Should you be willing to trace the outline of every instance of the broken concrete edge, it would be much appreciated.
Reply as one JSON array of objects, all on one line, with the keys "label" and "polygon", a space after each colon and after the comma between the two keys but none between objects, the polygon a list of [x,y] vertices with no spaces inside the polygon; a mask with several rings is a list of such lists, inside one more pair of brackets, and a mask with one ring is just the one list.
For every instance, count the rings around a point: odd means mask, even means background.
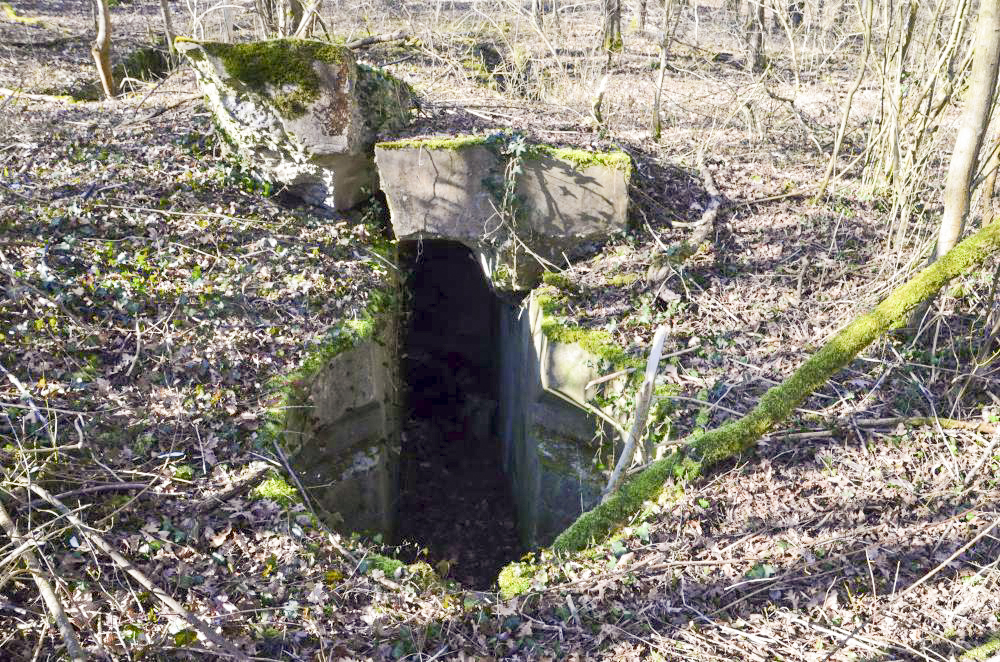
[{"label": "broken concrete edge", "polygon": [[634,379],[644,363],[643,359],[629,356],[626,351],[615,343],[608,331],[601,329],[586,329],[571,322],[566,307],[565,287],[558,287],[552,283],[563,283],[560,279],[548,277],[543,285],[533,290],[532,295],[544,315],[541,327],[544,334],[552,342],[568,344],[576,344],[589,353],[608,362],[609,366],[615,370],[635,369],[632,374]]},{"label": "broken concrete edge", "polygon": [[304,115],[311,103],[319,99],[321,81],[312,64],[317,60],[330,63],[354,62],[354,55],[343,44],[290,38],[239,43],[230,43],[198,40],[186,37],[176,37],[175,44],[176,49],[194,62],[204,57],[197,49],[220,59],[229,75],[263,98],[268,99],[282,117],[295,118]]},{"label": "broken concrete edge", "polygon": [[258,443],[265,446],[276,442],[285,450],[294,451],[296,446],[286,438],[289,410],[303,406],[308,396],[309,384],[326,364],[339,355],[374,337],[387,316],[392,314],[396,305],[395,294],[390,290],[372,292],[368,305],[357,318],[347,320],[329,329],[323,342],[318,344],[307,353],[299,368],[289,373],[274,377],[266,387],[276,401],[268,410],[266,423],[258,434]]},{"label": "broken concrete edge", "polygon": [[[543,576],[545,567],[558,554],[574,553],[588,558],[606,553],[617,542],[634,534],[633,528],[624,525],[630,521],[637,525],[648,518],[653,512],[648,504],[664,497],[675,501],[683,492],[682,486],[670,483],[658,472],[643,472],[624,486],[611,504],[613,513],[607,514],[608,506],[600,504],[592,510],[583,513],[547,548],[539,550],[536,560],[524,559],[510,563],[503,567],[497,579],[501,598],[508,600],[540,587],[535,576]],[[543,278],[544,284],[532,291],[531,296],[541,315],[539,326],[548,342],[576,345],[593,356],[595,361],[604,363],[609,372],[630,368],[636,369],[619,384],[618,395],[612,399],[627,397],[641,381],[644,358],[629,356],[627,352],[615,343],[608,332],[600,329],[585,329],[574,324],[566,306],[566,295],[575,287],[568,279],[555,272],[549,272]],[[668,396],[675,394],[676,387],[668,384],[657,384],[654,392],[658,397],[648,417],[648,428],[654,444],[662,442],[669,433],[661,424],[668,421],[674,407]],[[627,403],[615,408],[615,402],[597,402],[609,406],[619,418],[632,414]],[[669,457],[653,466],[666,465],[672,472],[674,464]],[[617,527],[609,530],[604,515],[617,522]],[[590,524],[594,514],[599,512],[603,516]]]},{"label": "broken concrete edge", "polygon": [[[630,181],[633,170],[632,158],[622,150],[597,151],[566,147],[561,147],[540,143],[529,143],[521,157],[534,160],[546,156],[560,160],[570,164],[577,170],[581,171],[594,166],[623,171],[626,183]],[[442,137],[410,138],[376,143],[376,147],[388,150],[415,149],[440,150],[454,150],[477,146],[485,146],[501,156],[503,142],[508,142],[520,135],[510,130],[499,130],[489,135],[462,135]]]}]

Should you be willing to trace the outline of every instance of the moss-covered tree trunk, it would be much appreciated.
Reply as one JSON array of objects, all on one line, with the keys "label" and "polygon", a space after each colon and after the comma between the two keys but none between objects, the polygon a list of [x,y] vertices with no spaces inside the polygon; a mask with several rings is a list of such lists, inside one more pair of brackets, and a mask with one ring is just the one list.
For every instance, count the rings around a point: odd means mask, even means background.
[{"label": "moss-covered tree trunk", "polygon": [[602,48],[609,54],[623,51],[623,43],[621,27],[621,0],[603,0],[603,11]]},{"label": "moss-covered tree trunk", "polygon": [[596,540],[601,540],[635,514],[644,502],[657,496],[667,480],[673,477],[692,479],[717,463],[747,450],[776,425],[784,420],[812,393],[852,360],[873,341],[889,330],[906,323],[908,313],[954,278],[980,263],[1000,249],[1000,222],[993,222],[968,238],[896,290],[870,312],[856,319],[829,341],[785,382],[770,389],[752,411],[743,417],[688,440],[673,454],[655,463],[626,483],[616,495],[581,516],[554,541],[553,549],[557,551],[581,550]]}]

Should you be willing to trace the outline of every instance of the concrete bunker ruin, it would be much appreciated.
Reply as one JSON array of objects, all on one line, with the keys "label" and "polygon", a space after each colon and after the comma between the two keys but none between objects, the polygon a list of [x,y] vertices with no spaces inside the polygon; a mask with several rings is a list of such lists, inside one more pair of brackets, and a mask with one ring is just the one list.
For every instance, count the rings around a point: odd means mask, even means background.
[{"label": "concrete bunker ruin", "polygon": [[[549,333],[564,322],[549,319],[534,292],[545,269],[560,269],[593,252],[609,235],[626,230],[631,159],[622,151],[599,152],[531,143],[515,132],[376,142],[379,135],[400,130],[411,122],[415,96],[409,86],[380,70],[357,63],[348,48],[295,38],[233,45],[182,39],[177,43],[191,61],[216,122],[234,153],[258,176],[283,185],[317,207],[346,209],[369,197],[376,172],[399,248],[401,279],[385,276],[384,291],[370,292],[374,305],[362,319],[341,320],[288,383],[273,423],[304,486],[329,523],[342,529],[383,534],[390,540],[423,535],[427,519],[492,522],[500,528],[480,535],[446,534],[450,542],[499,547],[512,559],[518,550],[546,545],[581,513],[595,504],[604,481],[601,440],[614,437],[589,406],[595,395],[590,383],[613,367],[567,335]],[[437,552],[447,557],[465,555],[444,545]],[[450,509],[456,502],[470,506],[464,514]]]}]

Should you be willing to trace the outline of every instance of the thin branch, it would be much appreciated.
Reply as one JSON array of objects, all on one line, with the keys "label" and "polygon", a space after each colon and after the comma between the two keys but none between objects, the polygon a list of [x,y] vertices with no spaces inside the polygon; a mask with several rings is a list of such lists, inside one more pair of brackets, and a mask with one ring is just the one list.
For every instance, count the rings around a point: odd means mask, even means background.
[{"label": "thin branch", "polygon": [[129,561],[120,554],[106,541],[73,513],[68,507],[42,487],[35,484],[25,486],[60,511],[67,519],[90,543],[112,559],[116,565],[128,574],[164,604],[194,627],[208,640],[220,648],[222,652],[238,660],[250,660],[247,656],[227,640],[218,634],[211,625],[186,609],[176,600],[160,588]]},{"label": "thin branch", "polygon": [[628,434],[619,460],[615,467],[602,496],[602,501],[605,501],[620,488],[626,470],[631,464],[639,438],[642,436],[649,411],[652,394],[659,363],[668,330],[667,325],[662,325],[656,330],[646,367],[644,379],[639,391],[633,423],[631,429]]},{"label": "thin branch", "polygon": [[81,662],[87,660],[89,656],[80,643],[75,631],[66,614],[63,606],[45,575],[44,571],[33,549],[34,541],[23,539],[5,507],[0,502],[0,524],[6,532],[11,541],[19,544],[20,551],[19,555],[27,567],[45,604],[48,611],[56,623],[65,644],[69,658],[74,662]]}]

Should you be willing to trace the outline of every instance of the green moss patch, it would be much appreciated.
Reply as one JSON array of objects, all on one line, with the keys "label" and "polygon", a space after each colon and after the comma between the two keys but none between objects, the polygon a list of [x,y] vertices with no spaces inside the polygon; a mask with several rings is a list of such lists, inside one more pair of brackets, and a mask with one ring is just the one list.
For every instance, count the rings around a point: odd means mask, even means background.
[{"label": "green moss patch", "polygon": [[552,342],[567,344],[576,344],[589,353],[609,362],[613,366],[617,368],[634,367],[642,363],[640,359],[628,356],[624,349],[617,345],[609,332],[601,329],[585,329],[565,320],[563,315],[565,296],[552,285],[546,285],[534,291],[535,300],[544,317],[541,323],[541,332]]},{"label": "green moss patch", "polygon": [[565,147],[556,147],[540,144],[529,147],[528,158],[546,156],[561,160],[570,163],[576,170],[583,170],[590,167],[602,167],[615,170],[619,170],[625,173],[626,179],[630,178],[632,170],[632,159],[626,152],[616,150],[605,152],[601,152]]},{"label": "green moss patch", "polygon": [[376,147],[387,150],[415,149],[420,148],[431,150],[455,150],[475,146],[487,146],[488,136],[464,135],[463,136],[434,138],[416,138],[376,143]]},{"label": "green moss patch", "polygon": [[639,279],[639,275],[634,273],[628,273],[624,274],[619,274],[612,277],[607,281],[611,286],[618,287],[625,287],[634,284]]},{"label": "green moss patch", "polygon": [[278,39],[273,40],[236,44],[213,42],[197,42],[205,52],[221,60],[228,74],[251,90],[269,98],[275,107],[284,116],[293,118],[303,115],[310,104],[319,98],[321,81],[313,66],[316,60],[333,64],[353,64],[353,56],[344,45],[297,39]]},{"label": "green moss patch", "polygon": [[387,576],[392,576],[400,568],[406,566],[403,562],[393,558],[374,553],[367,556],[361,563],[360,571],[367,574],[370,570],[380,570]]},{"label": "green moss patch", "polygon": [[509,600],[514,597],[522,595],[530,590],[534,576],[534,568],[531,564],[518,562],[514,562],[505,566],[498,575],[498,583],[500,595],[503,600]]},{"label": "green moss patch", "polygon": [[267,479],[255,488],[251,493],[254,498],[271,500],[282,506],[288,506],[300,502],[301,498],[296,489],[291,485],[280,475],[276,472],[271,472]]},{"label": "green moss patch", "polygon": [[[528,159],[537,159],[543,157],[549,157],[570,163],[575,169],[580,170],[595,166],[603,167],[622,171],[629,177],[632,170],[632,161],[629,155],[621,151],[600,152],[566,147],[558,147],[542,144],[529,144],[523,156]],[[378,147],[385,149],[405,149],[422,148],[432,150],[452,150],[475,146],[495,147],[519,134],[508,131],[502,131],[492,135],[464,135],[448,137],[416,138],[378,143]]]},{"label": "green moss patch", "polygon": [[576,285],[563,273],[547,271],[542,274],[542,281],[543,283],[564,291],[572,292],[578,289]]},{"label": "green moss patch", "polygon": [[5,3],[0,3],[0,11],[5,19],[9,21],[26,25],[39,25],[42,23],[41,19],[32,17],[26,17],[19,15],[9,3],[3,2]]}]

